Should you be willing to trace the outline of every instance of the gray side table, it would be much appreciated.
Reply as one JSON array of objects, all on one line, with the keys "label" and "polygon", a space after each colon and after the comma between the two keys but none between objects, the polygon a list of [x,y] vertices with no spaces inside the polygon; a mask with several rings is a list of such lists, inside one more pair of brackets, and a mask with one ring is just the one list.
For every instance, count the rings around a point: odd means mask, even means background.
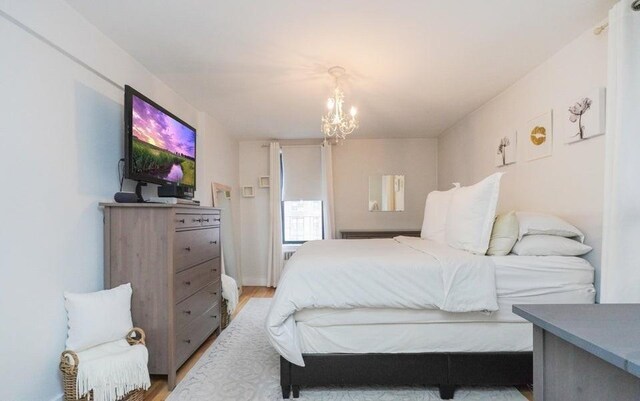
[{"label": "gray side table", "polygon": [[534,327],[533,347],[534,351],[534,397],[536,401],[613,401],[640,400],[640,304],[572,305],[541,305],[514,305],[513,312],[533,323]]}]

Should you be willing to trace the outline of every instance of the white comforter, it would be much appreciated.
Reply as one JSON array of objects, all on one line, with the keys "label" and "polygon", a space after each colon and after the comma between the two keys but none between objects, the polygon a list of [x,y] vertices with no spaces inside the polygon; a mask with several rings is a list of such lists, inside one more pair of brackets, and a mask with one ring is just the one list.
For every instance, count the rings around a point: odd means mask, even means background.
[{"label": "white comforter", "polygon": [[498,311],[494,266],[490,258],[478,256],[427,240],[405,237],[397,237],[393,239],[315,241],[304,244],[288,262],[280,281],[266,321],[267,334],[271,343],[282,356],[296,365],[304,366],[294,319],[295,312],[307,308],[387,308],[438,309],[450,312]]}]

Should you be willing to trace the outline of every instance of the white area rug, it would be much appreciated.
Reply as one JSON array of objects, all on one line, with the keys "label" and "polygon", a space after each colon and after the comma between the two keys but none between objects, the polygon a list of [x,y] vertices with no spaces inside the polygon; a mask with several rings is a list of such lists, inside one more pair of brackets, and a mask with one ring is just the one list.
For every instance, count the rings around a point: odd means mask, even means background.
[{"label": "white area rug", "polygon": [[[264,332],[264,322],[271,299],[255,299],[250,300],[226,330],[216,340],[170,395],[166,401],[237,401],[250,400],[269,401],[282,400],[281,389],[279,383],[279,356],[269,343]],[[306,388],[302,387],[299,400],[304,401],[316,400],[329,401],[424,401],[440,400],[437,388],[413,387]],[[527,401],[515,388],[458,388],[455,394],[455,400],[478,401]]]}]

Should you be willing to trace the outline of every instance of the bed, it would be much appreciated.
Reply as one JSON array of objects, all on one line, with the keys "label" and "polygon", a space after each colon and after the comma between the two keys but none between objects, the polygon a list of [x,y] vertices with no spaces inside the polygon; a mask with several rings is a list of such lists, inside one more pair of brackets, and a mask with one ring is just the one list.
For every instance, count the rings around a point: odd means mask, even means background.
[{"label": "bed", "polygon": [[423,384],[439,386],[441,399],[453,398],[455,387],[463,385],[515,385],[532,383],[532,330],[530,324],[511,312],[512,305],[532,303],[593,303],[596,297],[593,283],[594,269],[583,258],[558,256],[530,257],[512,255],[499,257],[477,256],[430,241],[406,237],[390,239],[338,241],[321,241],[305,244],[288,263],[275,296],[267,321],[268,338],[281,355],[281,384],[284,398],[297,397],[301,386],[382,384],[387,385]]}]

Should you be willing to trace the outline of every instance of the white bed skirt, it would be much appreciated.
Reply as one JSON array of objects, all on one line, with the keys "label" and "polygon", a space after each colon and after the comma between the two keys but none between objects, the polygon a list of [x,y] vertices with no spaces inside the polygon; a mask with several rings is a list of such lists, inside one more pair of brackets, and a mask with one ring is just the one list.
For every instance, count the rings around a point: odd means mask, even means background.
[{"label": "white bed skirt", "polygon": [[303,354],[346,353],[414,353],[449,352],[516,352],[532,350],[532,325],[528,323],[450,323],[349,325],[317,327],[298,322],[297,329]]}]

